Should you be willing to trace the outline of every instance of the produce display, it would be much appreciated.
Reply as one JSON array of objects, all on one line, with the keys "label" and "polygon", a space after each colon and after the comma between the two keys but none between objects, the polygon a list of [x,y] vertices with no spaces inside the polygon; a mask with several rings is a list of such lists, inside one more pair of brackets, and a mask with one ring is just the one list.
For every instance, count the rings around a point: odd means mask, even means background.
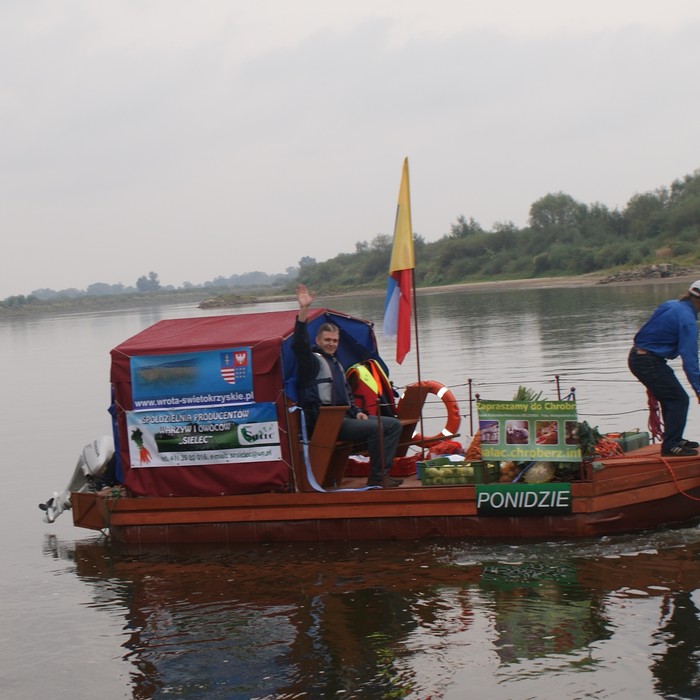
[{"label": "produce display", "polygon": [[537,462],[526,471],[523,477],[524,483],[544,483],[552,481],[555,475],[556,465],[550,462]]},{"label": "produce display", "polygon": [[504,483],[512,482],[518,474],[521,468],[514,461],[509,461],[507,462],[501,462],[499,469],[499,482]]},{"label": "produce display", "polygon": [[433,464],[426,462],[419,464],[419,475],[423,486],[442,486],[484,483],[496,480],[496,465],[480,462],[453,462],[445,464]]}]

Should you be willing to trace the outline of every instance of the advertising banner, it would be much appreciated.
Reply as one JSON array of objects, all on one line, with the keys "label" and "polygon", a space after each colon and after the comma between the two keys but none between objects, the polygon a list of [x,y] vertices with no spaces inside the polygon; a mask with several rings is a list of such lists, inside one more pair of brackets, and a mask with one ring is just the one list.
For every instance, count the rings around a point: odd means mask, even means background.
[{"label": "advertising banner", "polygon": [[133,404],[136,411],[207,406],[219,406],[254,402],[252,365],[250,347],[177,354],[136,356],[130,359]]},{"label": "advertising banner", "polygon": [[279,430],[275,403],[259,403],[244,406],[148,411],[134,411],[126,413],[131,467],[190,466],[203,466],[209,464],[229,464],[276,460],[281,459]]},{"label": "advertising banner", "polygon": [[523,402],[486,401],[478,400],[477,405],[482,459],[486,461],[581,461],[581,455],[579,443],[576,404],[572,401],[549,401]]}]

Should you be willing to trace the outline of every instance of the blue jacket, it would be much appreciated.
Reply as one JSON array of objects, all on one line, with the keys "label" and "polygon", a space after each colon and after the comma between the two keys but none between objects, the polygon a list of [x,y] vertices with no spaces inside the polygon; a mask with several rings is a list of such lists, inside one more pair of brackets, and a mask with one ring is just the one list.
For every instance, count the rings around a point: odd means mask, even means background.
[{"label": "blue jacket", "polygon": [[691,300],[672,300],[664,303],[655,309],[648,321],[644,324],[634,337],[634,345],[666,359],[674,359],[680,356],[685,374],[696,394],[700,394],[700,371],[698,359],[698,337],[697,314]]}]

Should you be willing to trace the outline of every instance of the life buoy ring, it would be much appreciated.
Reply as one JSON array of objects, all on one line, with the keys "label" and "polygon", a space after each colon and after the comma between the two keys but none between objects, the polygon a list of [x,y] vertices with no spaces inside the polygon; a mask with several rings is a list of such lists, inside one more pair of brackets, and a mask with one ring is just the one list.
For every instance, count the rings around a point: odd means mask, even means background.
[{"label": "life buoy ring", "polygon": [[[432,380],[424,380],[407,386],[406,388],[422,386],[427,388],[429,393],[435,395],[444,402],[447,412],[446,423],[441,432],[429,437],[423,437],[421,433],[416,430],[412,439],[417,442],[427,443],[440,441],[447,437],[455,435],[457,432],[461,423],[461,417],[458,404],[454,395],[451,390],[439,382]],[[405,395],[405,390],[397,404],[397,414],[401,416],[401,402]]]}]

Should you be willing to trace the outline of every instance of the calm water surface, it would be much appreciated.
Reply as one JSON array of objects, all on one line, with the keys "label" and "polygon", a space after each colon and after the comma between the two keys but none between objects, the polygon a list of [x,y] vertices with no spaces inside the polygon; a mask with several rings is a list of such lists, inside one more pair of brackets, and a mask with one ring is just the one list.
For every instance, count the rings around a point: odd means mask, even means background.
[{"label": "calm water surface", "polygon": [[[206,546],[132,551],[74,527],[68,513],[51,526],[42,523],[37,504],[65,485],[82,445],[109,430],[109,349],[162,317],[213,315],[195,308],[171,307],[0,322],[4,416],[1,426],[4,490],[1,537],[4,564],[1,603],[0,695],[12,699],[139,698],[487,698],[700,698],[700,532],[694,527],[571,543],[480,543],[466,542],[354,543],[227,548]],[[419,297],[420,376],[448,384],[461,404],[463,441],[471,432],[470,396],[509,400],[521,384],[552,398],[574,387],[580,418],[606,431],[646,428],[645,394],[626,369],[626,355],[633,333],[655,304],[679,294],[678,284],[655,286],[430,294]],[[415,351],[400,368],[391,361],[394,350],[381,340],[381,297],[329,300],[328,306],[376,321],[381,349],[399,386],[416,380]],[[688,436],[700,437],[698,405],[691,406]],[[428,406],[426,419],[441,428],[440,403]],[[291,308],[279,302],[261,309]]]}]

